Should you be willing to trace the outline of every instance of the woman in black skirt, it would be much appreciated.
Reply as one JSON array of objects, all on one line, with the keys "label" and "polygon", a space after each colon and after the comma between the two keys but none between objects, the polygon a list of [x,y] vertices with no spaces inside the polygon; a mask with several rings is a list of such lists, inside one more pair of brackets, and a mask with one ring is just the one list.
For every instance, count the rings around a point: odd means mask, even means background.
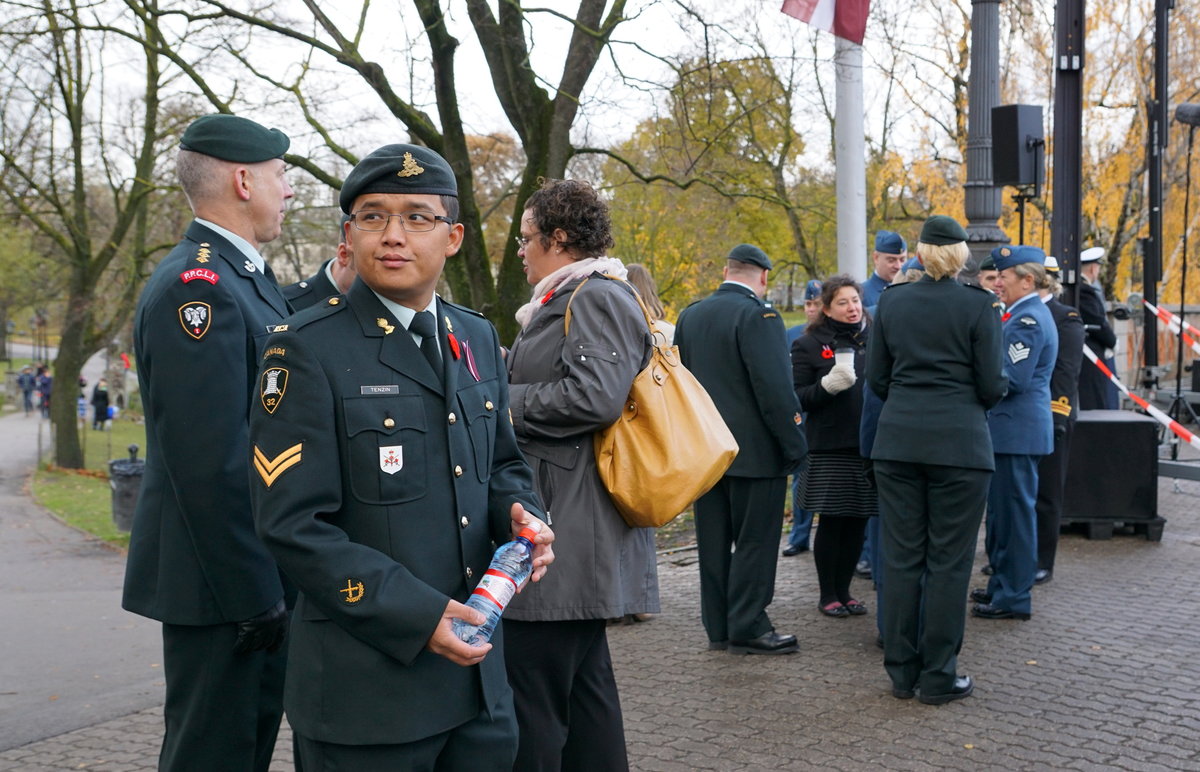
[{"label": "woman in black skirt", "polygon": [[802,507],[820,514],[813,550],[820,588],[819,610],[827,616],[842,617],[867,613],[866,606],[850,595],[850,583],[862,545],[867,518],[878,514],[875,492],[866,479],[864,459],[859,455],[859,430],[862,411],[862,383],[869,324],[861,302],[861,288],[851,277],[842,275],[829,278],[822,287],[821,314],[794,343],[791,350],[794,388],[806,416],[805,425],[810,451],[809,462],[801,477]]}]

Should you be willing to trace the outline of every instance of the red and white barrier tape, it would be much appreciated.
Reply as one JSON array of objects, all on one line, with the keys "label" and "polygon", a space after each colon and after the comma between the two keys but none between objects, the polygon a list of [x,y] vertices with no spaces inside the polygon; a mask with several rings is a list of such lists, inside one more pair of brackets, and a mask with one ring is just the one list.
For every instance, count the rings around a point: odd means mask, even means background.
[{"label": "red and white barrier tape", "polygon": [[1196,337],[1200,337],[1200,330],[1183,320],[1171,312],[1144,301],[1144,305],[1149,309],[1175,334],[1181,336],[1194,352],[1200,355],[1200,343],[1183,329],[1185,325]]},{"label": "red and white barrier tape", "polygon": [[1118,389],[1153,417],[1176,434],[1181,439],[1187,442],[1195,448],[1200,449],[1200,438],[1189,431],[1165,413],[1139,396],[1130,392],[1095,353],[1084,344],[1083,352],[1088,359],[1105,374]]}]

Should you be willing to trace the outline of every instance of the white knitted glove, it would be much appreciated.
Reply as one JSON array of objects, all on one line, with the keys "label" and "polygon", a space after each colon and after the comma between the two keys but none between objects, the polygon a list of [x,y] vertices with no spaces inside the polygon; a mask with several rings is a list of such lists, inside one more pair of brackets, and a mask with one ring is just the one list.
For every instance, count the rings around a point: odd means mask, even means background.
[{"label": "white knitted glove", "polygon": [[822,387],[831,395],[835,395],[851,387],[856,381],[856,376],[852,366],[844,364],[835,365],[820,381]]}]

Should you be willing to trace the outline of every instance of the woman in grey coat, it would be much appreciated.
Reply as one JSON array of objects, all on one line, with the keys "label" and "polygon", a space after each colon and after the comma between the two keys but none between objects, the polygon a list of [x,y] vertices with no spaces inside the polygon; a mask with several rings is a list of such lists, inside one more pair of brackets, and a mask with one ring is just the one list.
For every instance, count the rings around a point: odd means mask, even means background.
[{"label": "woman in grey coat", "polygon": [[[648,360],[650,341],[645,319],[628,285],[603,275],[625,276],[623,264],[603,255],[612,244],[607,206],[586,182],[549,181],[529,198],[520,226],[520,253],[534,295],[516,314],[523,328],[508,356],[511,414],[518,441],[532,469],[555,531],[558,568],[552,580],[527,586],[504,613],[506,655],[520,732],[516,770],[622,770],[628,767],[619,699],[606,637],[606,622],[613,617],[659,611],[653,530],[629,528],[618,514],[597,472],[592,435],[619,418],[634,377]],[[568,332],[564,323],[568,303],[572,313]]]}]

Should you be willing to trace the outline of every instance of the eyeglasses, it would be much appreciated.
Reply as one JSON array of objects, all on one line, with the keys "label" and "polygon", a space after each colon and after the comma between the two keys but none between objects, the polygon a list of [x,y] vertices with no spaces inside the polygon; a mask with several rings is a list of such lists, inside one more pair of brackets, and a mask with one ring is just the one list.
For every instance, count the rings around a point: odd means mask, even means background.
[{"label": "eyeglasses", "polygon": [[536,232],[528,236],[515,236],[514,239],[520,250],[526,248],[534,236],[541,235],[540,232]]},{"label": "eyeglasses", "polygon": [[362,210],[351,215],[354,226],[361,231],[372,232],[380,232],[386,230],[391,218],[395,217],[399,219],[402,229],[407,232],[425,232],[432,231],[438,222],[444,222],[450,225],[454,222],[451,218],[422,211],[413,211],[396,214],[373,210]]}]

